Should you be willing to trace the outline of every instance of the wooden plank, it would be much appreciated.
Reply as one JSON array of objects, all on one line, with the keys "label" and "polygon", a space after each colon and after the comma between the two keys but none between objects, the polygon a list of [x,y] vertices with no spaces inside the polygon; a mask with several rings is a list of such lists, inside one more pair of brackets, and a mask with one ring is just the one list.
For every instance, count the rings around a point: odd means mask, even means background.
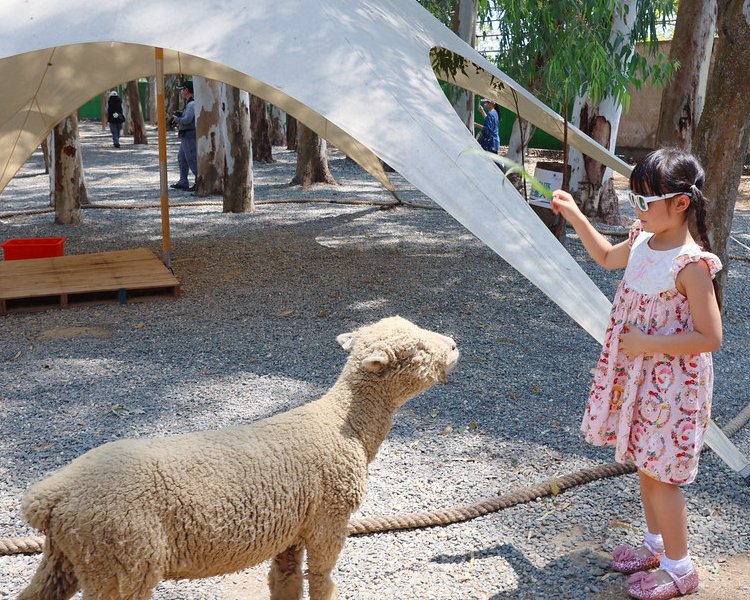
[{"label": "wooden plank", "polygon": [[0,313],[33,311],[59,307],[77,306],[120,302],[120,289],[126,289],[127,302],[138,302],[179,297],[180,283],[152,252],[144,247],[134,250],[118,251],[26,260],[0,261]]}]

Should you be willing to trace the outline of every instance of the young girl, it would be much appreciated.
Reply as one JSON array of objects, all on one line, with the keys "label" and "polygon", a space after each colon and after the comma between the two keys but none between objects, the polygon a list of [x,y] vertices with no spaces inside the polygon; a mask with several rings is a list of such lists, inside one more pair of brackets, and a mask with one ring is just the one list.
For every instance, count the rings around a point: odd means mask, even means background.
[{"label": "young girl", "polygon": [[[704,171],[693,156],[673,148],[654,151],[638,164],[631,175],[629,198],[639,220],[632,225],[629,240],[613,246],[593,228],[569,194],[559,190],[553,194],[552,209],[572,224],[593,260],[607,269],[626,269],[614,300],[610,321],[582,424],[586,440],[592,444],[615,446],[617,462],[631,461],[637,466],[642,500],[648,529],[641,547],[619,546],[613,550],[612,568],[630,574],[628,592],[634,598],[665,599],[688,594],[698,588],[698,576],[688,552],[687,508],[680,486],[694,481],[710,413],[713,377],[711,352],[719,348],[722,338],[720,306],[712,279],[721,268],[720,260],[711,252],[705,224]],[[688,224],[693,223],[704,248],[694,242]]]}]

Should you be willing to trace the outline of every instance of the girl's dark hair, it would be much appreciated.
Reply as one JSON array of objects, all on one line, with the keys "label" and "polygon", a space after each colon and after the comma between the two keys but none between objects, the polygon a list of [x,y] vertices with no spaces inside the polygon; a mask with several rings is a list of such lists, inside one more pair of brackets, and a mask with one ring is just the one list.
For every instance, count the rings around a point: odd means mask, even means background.
[{"label": "girl's dark hair", "polygon": [[[700,238],[704,251],[712,252],[706,224],[706,207],[707,201],[702,191],[705,180],[705,171],[695,156],[677,148],[663,148],[650,153],[636,165],[630,176],[630,189],[636,193],[644,195],[662,195],[674,192],[684,192],[690,196],[690,204],[686,212],[690,223],[694,228]],[[721,309],[717,281],[713,279],[717,300]]]}]

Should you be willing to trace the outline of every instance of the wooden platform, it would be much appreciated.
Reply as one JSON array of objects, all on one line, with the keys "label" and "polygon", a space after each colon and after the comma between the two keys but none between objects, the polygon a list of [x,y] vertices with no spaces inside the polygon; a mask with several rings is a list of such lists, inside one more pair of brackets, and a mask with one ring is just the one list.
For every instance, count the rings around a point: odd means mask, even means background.
[{"label": "wooden platform", "polygon": [[0,261],[0,314],[46,310],[56,308],[116,303],[122,304],[154,300],[179,298],[180,292],[180,282],[156,256],[153,252],[145,248],[139,249],[35,259]]}]

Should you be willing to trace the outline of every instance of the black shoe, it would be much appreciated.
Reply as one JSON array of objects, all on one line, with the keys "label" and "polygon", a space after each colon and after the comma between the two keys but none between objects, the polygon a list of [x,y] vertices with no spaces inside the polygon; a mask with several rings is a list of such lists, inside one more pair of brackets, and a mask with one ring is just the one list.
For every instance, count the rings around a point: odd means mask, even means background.
[{"label": "black shoe", "polygon": [[120,144],[118,143],[113,145],[115,146],[113,147],[117,148],[120,148]]},{"label": "black shoe", "polygon": [[194,183],[193,185],[187,188],[186,187],[187,191],[194,192],[196,188],[196,186]]},{"label": "black shoe", "polygon": [[180,182],[173,184],[172,183],[170,187],[175,189],[188,190],[189,186],[187,184],[179,183]]}]

